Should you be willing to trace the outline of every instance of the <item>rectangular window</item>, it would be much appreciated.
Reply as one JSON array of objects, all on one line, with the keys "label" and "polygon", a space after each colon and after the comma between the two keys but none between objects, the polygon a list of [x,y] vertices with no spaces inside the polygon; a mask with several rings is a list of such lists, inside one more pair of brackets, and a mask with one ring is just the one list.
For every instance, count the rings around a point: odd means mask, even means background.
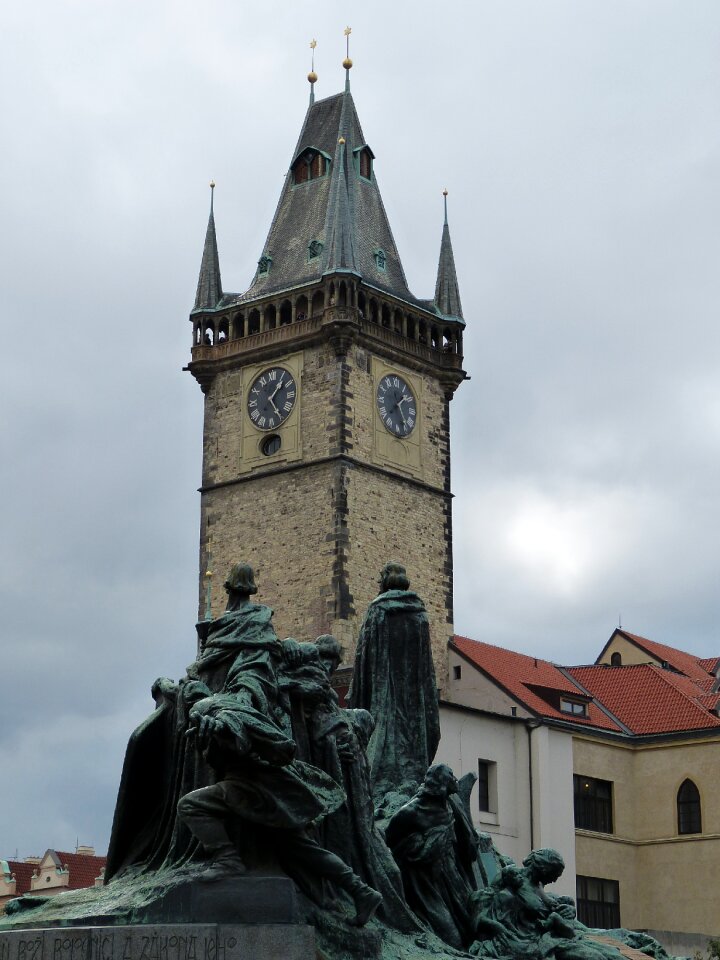
[{"label": "rectangular window", "polygon": [[489,769],[490,765],[488,761],[478,760],[478,797],[479,811],[484,812],[489,811]]},{"label": "rectangular window", "polygon": [[481,813],[485,813],[496,814],[498,809],[497,796],[497,763],[488,760],[478,759],[478,808]]},{"label": "rectangular window", "polygon": [[614,880],[582,876],[578,875],[576,879],[576,895],[577,919],[582,923],[592,928],[614,929],[621,927],[620,912],[619,881]]},{"label": "rectangular window", "polygon": [[582,702],[561,698],[560,703],[560,708],[561,712],[570,714],[576,716],[587,716],[587,705]]},{"label": "rectangular window", "polygon": [[613,833],[612,796],[612,782],[578,775],[574,775],[574,805],[575,827],[605,833]]}]

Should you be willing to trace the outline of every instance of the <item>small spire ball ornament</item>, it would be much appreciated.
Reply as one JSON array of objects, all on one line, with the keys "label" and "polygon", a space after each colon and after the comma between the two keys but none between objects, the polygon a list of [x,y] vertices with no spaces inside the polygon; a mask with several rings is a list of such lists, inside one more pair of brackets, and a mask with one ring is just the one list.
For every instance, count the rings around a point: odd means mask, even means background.
[{"label": "small spire ball ornament", "polygon": [[343,66],[346,70],[350,70],[353,66],[353,62],[349,55],[349,37],[352,31],[352,27],[348,26],[344,29],[344,34],[346,38],[346,57],[343,61]]},{"label": "small spire ball ornament", "polygon": [[310,47],[312,51],[311,70],[307,76],[308,81],[312,84],[316,83],[318,78],[317,74],[314,69],[314,51],[317,45],[317,42],[314,38],[310,43]]}]

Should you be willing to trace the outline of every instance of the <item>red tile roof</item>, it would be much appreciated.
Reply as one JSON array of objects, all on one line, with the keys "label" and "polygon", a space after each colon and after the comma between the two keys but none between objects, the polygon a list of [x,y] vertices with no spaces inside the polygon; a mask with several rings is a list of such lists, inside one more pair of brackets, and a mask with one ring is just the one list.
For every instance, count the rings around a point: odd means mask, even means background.
[{"label": "red tile roof", "polygon": [[[503,690],[535,714],[544,718],[639,735],[648,735],[717,728],[720,732],[720,719],[716,712],[720,703],[720,692],[711,692],[716,680],[713,672],[719,658],[700,659],[684,652],[618,629],[621,634],[669,667],[664,668],[654,663],[613,666],[602,664],[562,668],[550,662],[456,635],[452,644]],[[584,692],[594,701],[589,704],[587,718],[567,715],[558,709],[561,693],[581,698]]]},{"label": "red tile roof", "polygon": [[711,671],[701,659],[689,653],[677,649],[619,629],[617,633],[627,638],[656,659],[667,664],[674,669],[687,676],[702,679],[707,677]]},{"label": "red tile roof", "polygon": [[569,673],[581,684],[634,734],[657,734],[709,728],[720,728],[720,718],[712,714],[703,702],[706,696],[703,690],[689,678],[651,664],[636,664],[616,667],[605,665],[567,668]]},{"label": "red tile roof", "polygon": [[[64,889],[73,890],[92,886],[106,864],[106,857],[95,856],[52,850],[63,867],[67,866],[69,870],[69,883]],[[34,870],[39,869],[39,864],[20,861],[8,860],[9,869],[16,876],[16,896],[30,892],[31,881]]]},{"label": "red tile roof", "polygon": [[32,875],[37,865],[33,863],[29,863],[22,861],[17,861],[9,860],[7,861],[11,874],[15,873],[16,883],[16,888],[15,895],[19,896],[24,893],[29,892]]},{"label": "red tile roof", "polygon": [[698,663],[710,674],[714,675],[718,667],[718,661],[720,658],[716,657],[712,657],[708,658],[702,658],[698,660]]},{"label": "red tile roof", "polygon": [[69,880],[68,889],[77,889],[92,886],[106,864],[106,857],[83,854],[55,851],[63,866],[69,867]]},{"label": "red tile roof", "polygon": [[564,693],[581,700],[585,699],[584,692],[555,665],[547,661],[460,636],[454,636],[452,645],[470,660],[509,694],[534,713],[543,717],[616,731],[620,731],[621,727],[608,717],[593,702],[589,706],[587,718],[572,716],[562,712],[541,695],[539,691],[556,692],[558,703],[560,694]]}]

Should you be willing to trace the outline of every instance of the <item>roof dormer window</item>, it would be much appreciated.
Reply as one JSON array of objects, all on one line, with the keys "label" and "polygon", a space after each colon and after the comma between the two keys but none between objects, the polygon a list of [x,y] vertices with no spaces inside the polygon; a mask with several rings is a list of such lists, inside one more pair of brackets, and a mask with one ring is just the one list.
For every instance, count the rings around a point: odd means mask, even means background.
[{"label": "roof dormer window", "polygon": [[387,260],[385,252],[379,248],[373,252],[374,259],[378,270],[385,272]]},{"label": "roof dormer window", "polygon": [[584,702],[572,700],[561,696],[560,703],[560,712],[568,714],[578,717],[587,717],[587,704]]},{"label": "roof dormer window", "polygon": [[298,185],[322,177],[327,173],[329,166],[329,158],[322,152],[314,148],[307,148],[298,156],[292,166],[293,184]]},{"label": "roof dormer window", "polygon": [[358,173],[361,178],[371,181],[373,174],[373,165],[374,155],[368,146],[365,145],[353,151],[354,155],[355,165]]},{"label": "roof dormer window", "polygon": [[308,260],[312,260],[318,258],[321,254],[324,248],[324,246],[322,242],[318,240],[312,240],[308,245]]},{"label": "roof dormer window", "polygon": [[263,255],[258,261],[258,276],[266,276],[269,272],[270,268],[272,264],[272,258],[268,255]]}]

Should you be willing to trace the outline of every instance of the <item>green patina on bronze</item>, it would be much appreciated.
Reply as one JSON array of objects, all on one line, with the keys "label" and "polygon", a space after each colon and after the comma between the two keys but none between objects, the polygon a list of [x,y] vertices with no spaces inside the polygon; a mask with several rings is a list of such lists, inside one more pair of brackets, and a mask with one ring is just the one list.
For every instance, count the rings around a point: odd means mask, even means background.
[{"label": "green patina on bronze", "polygon": [[[474,831],[468,805],[475,775],[457,780],[448,765],[432,763],[439,739],[439,714],[427,615],[401,564],[394,562],[383,567],[379,595],[369,608],[361,629],[350,710],[341,707],[330,680],[342,659],[340,644],[327,634],[310,643],[276,637],[270,608],[251,601],[256,590],[253,569],[241,563],[232,568],[225,584],[229,602],[223,616],[197,625],[202,649],[182,680],[157,679],[151,688],[157,709],[131,734],[122,773],[103,888],[74,891],[50,897],[21,896],[7,905],[0,931],[35,927],[112,926],[198,922],[197,912],[221,909],[235,921],[242,901],[248,923],[277,909],[271,894],[285,892],[283,922],[313,924],[322,956],[332,960],[413,960],[476,956],[502,960],[614,960],[620,955],[577,921],[573,901],[544,890],[562,873],[563,862],[555,850],[535,850],[520,867],[497,854],[489,838]],[[661,960],[668,956],[651,937],[614,930],[611,935]]]},{"label": "green patina on bronze", "polygon": [[421,598],[410,590],[405,568],[397,562],[389,562],[380,574],[380,594],[369,606],[361,627],[349,700],[352,706],[368,710],[375,719],[375,729],[368,748],[372,789],[377,804],[388,791],[404,786],[411,792],[419,786],[435,756],[440,737],[439,711],[436,679],[431,651],[428,616]]}]

